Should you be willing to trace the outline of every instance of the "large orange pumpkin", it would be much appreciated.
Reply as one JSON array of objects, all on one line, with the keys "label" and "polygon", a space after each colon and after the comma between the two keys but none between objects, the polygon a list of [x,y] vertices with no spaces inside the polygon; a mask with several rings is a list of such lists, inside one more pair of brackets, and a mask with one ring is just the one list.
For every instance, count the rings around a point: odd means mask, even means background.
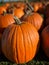
[{"label": "large orange pumpkin", "polygon": [[31,15],[29,15],[23,18],[23,20],[27,21],[28,22],[29,22],[35,26],[38,31],[41,27],[43,22],[43,19],[41,15],[37,13],[31,13]]},{"label": "large orange pumpkin", "polygon": [[41,36],[42,34],[42,38],[43,44],[42,42],[42,47],[46,55],[49,57],[49,25],[47,26],[43,29]]},{"label": "large orange pumpkin", "polygon": [[18,63],[24,63],[29,61],[33,59],[36,53],[39,40],[39,35],[35,27],[30,24],[31,23],[26,22],[20,23],[17,18],[17,22],[19,22],[17,24],[13,24],[6,28],[4,31],[2,39],[2,51],[7,58],[12,61]]}]

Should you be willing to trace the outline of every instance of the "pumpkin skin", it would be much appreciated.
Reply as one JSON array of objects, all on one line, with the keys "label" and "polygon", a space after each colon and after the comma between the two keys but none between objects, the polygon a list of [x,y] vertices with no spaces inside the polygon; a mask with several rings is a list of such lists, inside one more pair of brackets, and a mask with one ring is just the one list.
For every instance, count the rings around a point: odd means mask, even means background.
[{"label": "pumpkin skin", "polygon": [[28,7],[26,5],[24,2],[16,2],[18,3],[14,3],[14,6],[17,8],[21,8],[23,10]]},{"label": "pumpkin skin", "polygon": [[45,24],[48,25],[49,25],[49,16],[47,19],[46,17],[46,21]]},{"label": "pumpkin skin", "polygon": [[4,13],[2,12],[6,12],[6,8],[5,10],[4,6],[0,6],[0,15]]},{"label": "pumpkin skin", "polygon": [[12,7],[14,8],[10,8],[7,10],[9,14],[10,13],[11,13],[15,16],[19,18],[20,18],[24,15],[24,11],[20,8],[18,8]]},{"label": "pumpkin skin", "polygon": [[47,19],[49,16],[49,4],[47,4],[47,6],[45,8],[45,15]]},{"label": "pumpkin skin", "polygon": [[35,26],[38,31],[41,27],[43,22],[43,19],[41,15],[37,13],[31,13],[33,14],[29,15],[28,16],[23,18],[23,20],[27,21],[28,22],[29,22]]},{"label": "pumpkin skin", "polygon": [[40,9],[38,8],[42,8],[42,6],[43,6],[41,2],[33,2],[35,3],[31,3],[32,7],[34,8],[34,12],[36,12]]},{"label": "pumpkin skin", "polygon": [[2,32],[3,34],[4,29],[13,23],[15,23],[15,19],[14,21],[13,16],[12,14],[7,14],[3,15],[0,15],[0,32]]},{"label": "pumpkin skin", "polygon": [[15,8],[14,11],[14,16],[19,17],[17,18],[21,18],[24,14],[24,11],[20,8]]},{"label": "pumpkin skin", "polygon": [[0,55],[2,51],[1,49],[1,45],[2,33],[0,33]]},{"label": "pumpkin skin", "polygon": [[42,42],[42,47],[44,51],[48,58],[49,56],[49,25],[45,27],[42,32],[41,35],[43,43]]},{"label": "pumpkin skin", "polygon": [[10,3],[6,3],[2,6],[7,10],[8,7],[10,7]]},{"label": "pumpkin skin", "polygon": [[[15,22],[13,18],[13,15],[11,14],[6,14],[4,15],[0,15],[0,28],[5,28],[9,25]],[[4,21],[3,22],[3,20],[4,20]]]},{"label": "pumpkin skin", "polygon": [[6,28],[4,31],[2,38],[2,51],[4,54],[10,61],[15,62],[18,64],[20,63],[24,63],[29,61],[33,59],[35,55],[37,50],[37,46],[39,41],[39,35],[35,27],[30,24],[31,23],[25,22],[24,23],[17,25],[19,24],[13,24]]}]

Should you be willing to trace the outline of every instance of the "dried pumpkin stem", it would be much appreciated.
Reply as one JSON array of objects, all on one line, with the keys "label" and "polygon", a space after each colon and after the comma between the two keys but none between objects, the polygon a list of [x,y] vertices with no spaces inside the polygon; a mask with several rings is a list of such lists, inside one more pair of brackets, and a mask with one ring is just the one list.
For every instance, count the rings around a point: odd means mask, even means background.
[{"label": "dried pumpkin stem", "polygon": [[29,10],[34,11],[34,9],[30,4],[28,1],[29,0],[25,0],[25,1],[28,6]]},{"label": "dried pumpkin stem", "polygon": [[18,17],[14,16],[14,21],[15,19],[16,24],[20,25],[22,23]]},{"label": "dried pumpkin stem", "polygon": [[32,11],[31,10],[27,10],[27,12],[25,9],[25,14],[28,15],[32,13]]},{"label": "dried pumpkin stem", "polygon": [[4,10],[2,15],[6,15],[8,13],[6,12]]}]

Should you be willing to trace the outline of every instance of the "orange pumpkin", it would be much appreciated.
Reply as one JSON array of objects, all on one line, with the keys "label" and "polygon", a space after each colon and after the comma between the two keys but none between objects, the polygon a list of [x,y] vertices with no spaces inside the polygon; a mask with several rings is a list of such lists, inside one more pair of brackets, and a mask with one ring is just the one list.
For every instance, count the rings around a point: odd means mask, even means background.
[{"label": "orange pumpkin", "polygon": [[49,25],[49,16],[47,19],[46,17],[46,21],[45,24],[48,25]]},{"label": "orange pumpkin", "polygon": [[32,4],[31,2],[32,7],[34,8],[34,12],[37,12],[39,8],[43,8],[41,7],[43,6],[41,2],[35,2]]},{"label": "orange pumpkin", "polygon": [[20,23],[20,22],[17,18],[16,23],[17,24],[13,24],[7,27],[4,31],[2,38],[2,51],[7,58],[11,61],[18,63],[24,63],[29,61],[33,59],[36,53],[39,40],[39,35],[35,27],[30,24],[31,23],[26,22]]},{"label": "orange pumpkin", "polygon": [[10,5],[10,3],[6,3],[2,6],[6,9],[7,11],[7,9]]},{"label": "orange pumpkin", "polygon": [[4,32],[2,31],[7,27],[9,27],[7,26],[15,22],[13,18],[13,15],[11,14],[5,14],[5,13],[2,15],[0,15],[0,32]]},{"label": "orange pumpkin", "polygon": [[42,42],[42,47],[46,55],[49,57],[49,25],[47,26],[43,29],[42,34],[41,33],[43,44]]},{"label": "orange pumpkin", "polygon": [[19,17],[17,18],[21,18],[24,14],[24,11],[20,8],[15,8],[14,11],[14,16]]},{"label": "orange pumpkin", "polygon": [[24,11],[20,8],[11,7],[7,9],[8,13],[11,13],[15,16],[19,18],[20,18],[24,15]]},{"label": "orange pumpkin", "polygon": [[23,2],[16,2],[18,3],[14,3],[14,6],[17,8],[21,8],[23,10],[28,6]]},{"label": "orange pumpkin", "polygon": [[23,20],[27,21],[28,22],[29,22],[35,26],[38,31],[41,27],[43,22],[43,19],[41,15],[37,13],[31,13],[31,14],[25,17],[23,17]]},{"label": "orange pumpkin", "polygon": [[6,9],[2,6],[0,6],[0,14],[3,14],[3,12],[6,12]]}]

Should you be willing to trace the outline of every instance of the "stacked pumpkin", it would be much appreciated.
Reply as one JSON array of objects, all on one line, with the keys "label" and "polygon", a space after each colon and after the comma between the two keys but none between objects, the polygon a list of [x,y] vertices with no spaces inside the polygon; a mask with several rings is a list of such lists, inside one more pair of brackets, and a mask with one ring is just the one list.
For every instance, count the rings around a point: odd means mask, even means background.
[{"label": "stacked pumpkin", "polygon": [[[43,20],[44,20],[42,16],[35,10],[33,6],[31,6],[29,2],[26,0],[25,4],[24,2],[22,3],[23,2],[11,3],[7,3],[0,7],[1,10],[0,15],[0,30],[1,36],[0,34],[1,43],[1,47],[2,51],[6,58],[7,57],[10,61],[15,62],[19,64],[19,63],[23,63],[28,62],[34,58],[37,53],[39,48],[38,48],[40,43],[39,42],[40,38],[39,31],[41,28],[43,24]],[[42,3],[40,4],[41,6],[42,8]],[[35,5],[34,3],[33,5]],[[6,5],[6,9],[5,7]]]}]

